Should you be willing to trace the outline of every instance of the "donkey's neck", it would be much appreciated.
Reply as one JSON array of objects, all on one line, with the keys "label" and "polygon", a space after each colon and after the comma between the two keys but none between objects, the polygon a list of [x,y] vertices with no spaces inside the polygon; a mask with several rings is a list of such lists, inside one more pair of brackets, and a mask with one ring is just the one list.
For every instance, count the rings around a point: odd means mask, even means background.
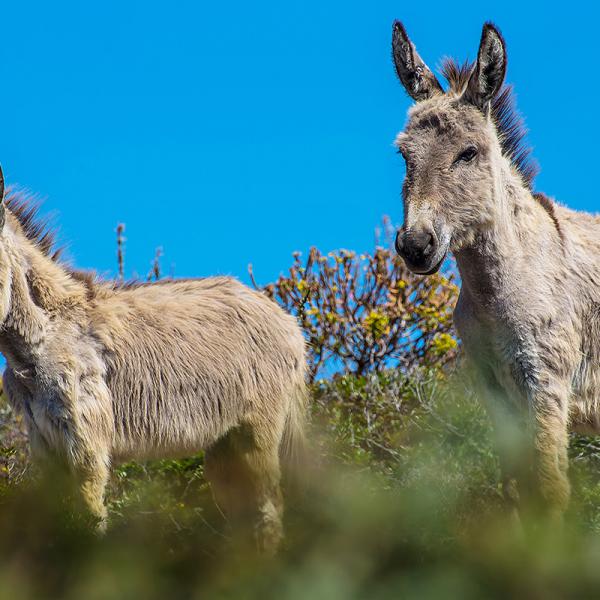
[{"label": "donkey's neck", "polygon": [[513,294],[518,286],[521,274],[541,274],[547,270],[546,258],[549,252],[556,253],[562,252],[562,240],[554,218],[513,173],[505,170],[498,179],[494,193],[494,213],[487,227],[476,236],[473,242],[456,253],[457,264],[461,276],[463,289],[478,304],[482,306],[492,303],[501,295]]},{"label": "donkey's neck", "polygon": [[81,283],[73,279],[64,268],[45,255],[32,243],[22,233],[18,224],[11,218],[7,222],[0,250],[0,260],[4,271],[1,275],[5,283],[0,303],[4,304],[2,312],[6,316],[0,328],[0,350],[12,367],[23,370],[34,366],[45,343],[49,337],[53,322],[57,316],[74,317],[72,313],[81,305],[85,297],[85,291]]}]

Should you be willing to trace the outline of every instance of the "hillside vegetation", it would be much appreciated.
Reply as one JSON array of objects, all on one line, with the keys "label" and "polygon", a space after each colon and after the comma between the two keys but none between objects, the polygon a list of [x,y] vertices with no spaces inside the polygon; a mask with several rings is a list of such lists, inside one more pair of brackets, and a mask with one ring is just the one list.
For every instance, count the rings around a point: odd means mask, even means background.
[{"label": "hillside vegetation", "polygon": [[[207,598],[384,598],[557,597],[592,594],[600,585],[600,444],[593,438],[573,437],[571,447],[572,506],[564,528],[550,527],[531,513],[519,529],[504,516],[498,462],[491,443],[490,425],[462,362],[450,318],[458,290],[451,271],[424,279],[414,278],[387,248],[386,235],[373,253],[360,256],[345,250],[326,255],[313,248],[305,258],[295,254],[290,271],[263,289],[268,295],[298,317],[309,342],[311,371],[310,454],[303,491],[288,491],[285,546],[279,557],[268,561],[231,544],[228,526],[215,506],[203,476],[202,454],[187,459],[125,464],[115,469],[109,492],[111,526],[106,538],[96,539],[72,501],[69,483],[59,471],[42,478],[29,464],[23,425],[4,400],[0,401],[0,598]],[[161,276],[157,260],[149,277]]]}]

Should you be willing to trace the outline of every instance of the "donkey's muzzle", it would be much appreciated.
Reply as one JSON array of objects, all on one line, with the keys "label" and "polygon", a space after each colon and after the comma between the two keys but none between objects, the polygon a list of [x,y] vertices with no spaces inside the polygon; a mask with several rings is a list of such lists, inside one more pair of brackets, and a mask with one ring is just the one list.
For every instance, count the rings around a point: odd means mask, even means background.
[{"label": "donkey's muzzle", "polygon": [[438,241],[434,232],[427,230],[418,231],[412,230],[400,230],[397,234],[395,245],[397,253],[403,258],[409,268],[418,273],[426,273],[431,270],[438,253]]}]

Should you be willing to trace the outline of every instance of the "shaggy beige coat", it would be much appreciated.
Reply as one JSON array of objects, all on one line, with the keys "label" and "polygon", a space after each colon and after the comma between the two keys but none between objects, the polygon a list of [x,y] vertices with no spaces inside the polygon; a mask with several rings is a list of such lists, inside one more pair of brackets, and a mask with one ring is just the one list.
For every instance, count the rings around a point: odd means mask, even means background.
[{"label": "shaggy beige coat", "polygon": [[447,62],[443,69],[450,86],[446,92],[420,58],[401,23],[394,24],[393,53],[397,72],[405,88],[418,103],[410,110],[408,124],[396,141],[407,162],[407,172],[404,186],[405,222],[398,235],[397,247],[413,271],[424,274],[437,270],[450,250],[455,255],[463,286],[455,313],[455,323],[468,356],[476,366],[483,393],[495,424],[510,499],[519,500],[514,483],[518,482],[520,496],[542,501],[552,515],[560,515],[567,505],[569,495],[567,446],[569,427],[598,431],[600,423],[600,218],[564,208],[532,190],[535,171],[524,145],[522,124],[511,104],[510,89],[502,87],[506,66],[505,42],[494,25],[485,24],[477,59],[473,66]]},{"label": "shaggy beige coat", "polygon": [[217,502],[231,517],[252,517],[259,547],[274,551],[281,536],[280,454],[289,455],[301,440],[305,393],[305,345],[299,326],[270,299],[227,277],[118,286],[70,271],[50,255],[51,240],[28,203],[13,195],[2,206],[3,227],[0,233],[0,350],[8,360],[3,382],[10,401],[25,417],[34,456],[55,456],[65,460],[79,477],[84,498],[103,528],[107,516],[103,496],[111,465],[121,460],[186,455],[206,448],[206,468]]}]

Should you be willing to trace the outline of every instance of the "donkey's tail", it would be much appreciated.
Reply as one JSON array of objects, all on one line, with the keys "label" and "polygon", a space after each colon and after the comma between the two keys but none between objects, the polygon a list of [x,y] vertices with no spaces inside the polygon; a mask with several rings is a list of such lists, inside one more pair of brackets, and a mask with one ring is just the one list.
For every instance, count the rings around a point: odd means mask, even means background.
[{"label": "donkey's tail", "polygon": [[305,479],[307,464],[307,452],[305,431],[308,397],[308,392],[304,377],[304,372],[300,372],[298,378],[294,384],[289,402],[284,431],[280,446],[280,457],[285,473],[285,479],[290,481],[293,487],[298,487]]}]

